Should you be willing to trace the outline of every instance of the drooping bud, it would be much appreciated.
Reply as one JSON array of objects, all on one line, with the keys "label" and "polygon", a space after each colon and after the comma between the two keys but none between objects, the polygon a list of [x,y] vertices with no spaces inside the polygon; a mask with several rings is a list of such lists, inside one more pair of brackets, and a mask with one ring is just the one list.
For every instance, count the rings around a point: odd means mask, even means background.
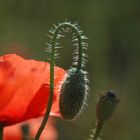
[{"label": "drooping bud", "polygon": [[96,112],[96,114],[98,122],[103,122],[109,120],[107,119],[111,119],[110,118],[114,112],[119,101],[118,95],[113,91],[109,91],[103,94],[100,94],[100,95],[97,101]]},{"label": "drooping bud", "polygon": [[88,90],[86,74],[83,70],[75,68],[71,68],[68,72],[68,75],[66,79],[63,84],[61,91],[60,97],[60,101],[59,108],[60,106],[60,111],[64,119],[70,119],[70,120],[74,118],[83,110],[83,107],[85,104],[87,96],[87,90]]}]

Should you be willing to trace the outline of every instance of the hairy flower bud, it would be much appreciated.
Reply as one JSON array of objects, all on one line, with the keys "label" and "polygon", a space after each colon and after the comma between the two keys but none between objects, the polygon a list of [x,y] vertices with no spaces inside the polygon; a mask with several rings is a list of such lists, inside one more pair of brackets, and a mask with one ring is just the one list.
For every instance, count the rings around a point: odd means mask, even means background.
[{"label": "hairy flower bud", "polygon": [[87,94],[87,80],[85,72],[83,70],[79,70],[75,68],[71,68],[68,73],[68,75],[66,79],[63,84],[60,95],[60,101],[59,108],[60,106],[60,111],[64,119],[70,119],[70,120],[74,118],[82,109],[85,103]]},{"label": "hairy flower bud", "polygon": [[96,114],[98,122],[103,122],[109,120],[107,119],[111,119],[110,118],[114,112],[119,101],[118,95],[113,91],[109,91],[103,94],[100,94],[100,95],[97,101],[96,112]]}]

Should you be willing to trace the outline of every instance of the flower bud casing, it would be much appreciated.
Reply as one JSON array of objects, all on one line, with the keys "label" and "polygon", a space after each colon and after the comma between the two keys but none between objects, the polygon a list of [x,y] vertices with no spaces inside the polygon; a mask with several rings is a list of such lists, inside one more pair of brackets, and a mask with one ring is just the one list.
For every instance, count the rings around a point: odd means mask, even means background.
[{"label": "flower bud casing", "polygon": [[80,69],[81,70],[79,70],[75,68],[71,68],[68,73],[68,75],[66,79],[63,84],[61,91],[60,97],[60,101],[59,108],[60,106],[60,111],[64,119],[66,119],[70,120],[74,118],[83,110],[83,106],[85,105],[87,93],[87,79],[84,71]]},{"label": "flower bud casing", "polygon": [[110,118],[114,112],[119,101],[118,95],[113,91],[109,91],[103,94],[100,94],[98,100],[97,99],[96,114],[98,122],[102,122],[100,123],[107,121],[109,118],[110,120]]}]

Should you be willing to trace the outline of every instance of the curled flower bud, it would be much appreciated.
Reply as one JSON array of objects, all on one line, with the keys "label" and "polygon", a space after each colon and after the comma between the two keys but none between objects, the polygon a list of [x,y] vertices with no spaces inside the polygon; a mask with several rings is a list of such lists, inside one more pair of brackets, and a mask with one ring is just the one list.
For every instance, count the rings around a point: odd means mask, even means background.
[{"label": "curled flower bud", "polygon": [[79,70],[75,68],[71,68],[68,73],[68,75],[66,79],[63,84],[60,94],[60,101],[59,108],[60,106],[60,111],[64,119],[72,119],[80,113],[85,103],[87,94],[87,80],[85,72],[83,70]]},{"label": "curled flower bud", "polygon": [[107,119],[111,119],[110,118],[114,112],[119,101],[118,95],[113,91],[109,91],[104,94],[100,94],[100,95],[97,101],[96,112],[96,114],[98,122],[103,122],[109,120]]}]

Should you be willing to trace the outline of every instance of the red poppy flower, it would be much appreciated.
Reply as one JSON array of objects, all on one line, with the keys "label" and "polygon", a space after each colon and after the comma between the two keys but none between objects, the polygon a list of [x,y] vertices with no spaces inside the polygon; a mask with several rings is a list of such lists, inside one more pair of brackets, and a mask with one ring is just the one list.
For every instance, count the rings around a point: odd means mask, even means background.
[{"label": "red poppy flower", "polygon": [[[25,122],[10,126],[4,128],[4,136],[3,140],[23,140],[23,136],[22,127],[24,126],[28,126],[29,136],[30,137],[35,137],[36,134],[42,120],[42,118],[37,118],[39,119],[32,119]],[[46,125],[40,138],[40,140],[56,140],[58,135],[57,136],[57,131],[55,127],[56,123],[56,119],[55,121],[54,118],[50,117],[48,120],[47,125]]]},{"label": "red poppy flower", "polygon": [[[38,117],[44,114],[48,100],[49,92],[49,83],[50,77],[49,72],[50,68],[50,64],[46,62],[39,61],[33,60],[27,60],[20,57],[15,54],[8,54],[10,55],[1,56],[0,59],[0,124],[3,125],[8,125],[20,122],[31,118]],[[66,76],[66,72],[62,69],[58,67],[55,67],[54,70],[55,70],[54,89],[54,95],[52,108],[51,113],[51,115],[60,116],[59,108],[58,104],[59,100],[60,88],[64,79]]]}]

